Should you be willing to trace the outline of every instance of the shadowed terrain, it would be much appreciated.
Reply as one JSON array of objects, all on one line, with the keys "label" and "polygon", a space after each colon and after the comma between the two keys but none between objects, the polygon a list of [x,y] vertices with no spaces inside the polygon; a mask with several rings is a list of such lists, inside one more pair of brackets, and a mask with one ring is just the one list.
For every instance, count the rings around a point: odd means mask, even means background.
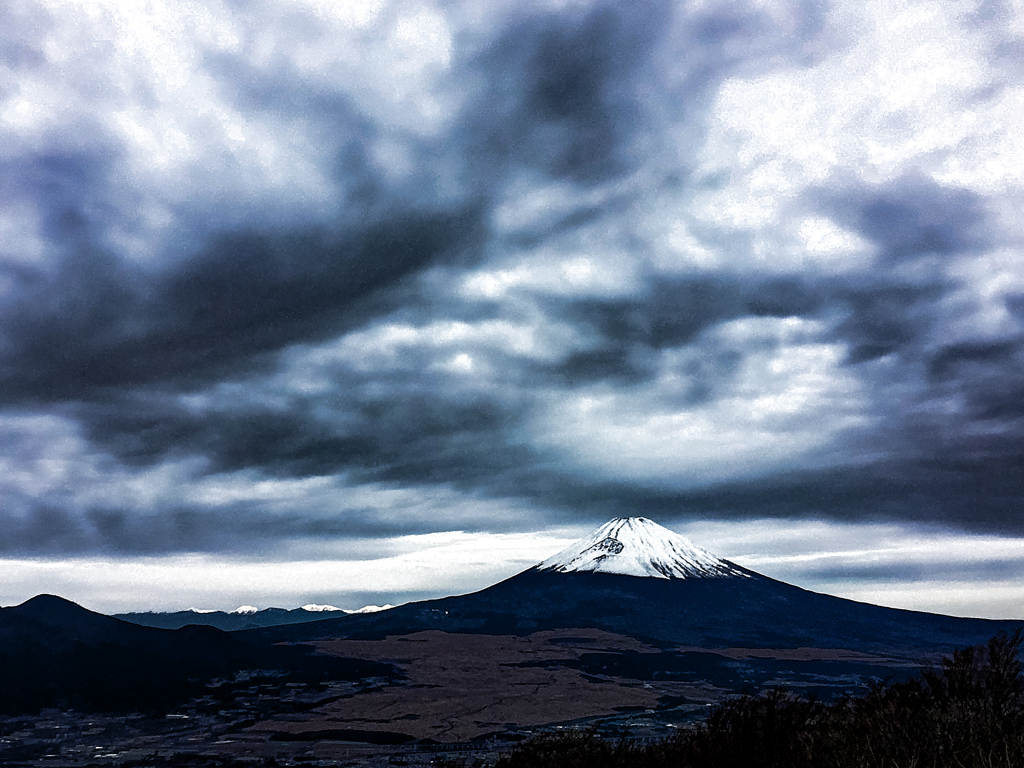
[{"label": "shadowed terrain", "polygon": [[780,683],[827,697],[866,690],[869,681],[904,675],[908,668],[905,662],[886,656],[813,649],[750,652],[741,648],[712,653],[691,650],[659,649],[630,637],[592,629],[562,629],[517,636],[444,633],[434,630],[376,640],[326,640],[315,643],[320,652],[392,663],[405,673],[395,685],[334,701],[301,715],[263,721],[253,729],[308,738],[350,730],[379,732],[444,742],[459,741],[557,722],[654,717],[664,724],[689,721],[707,705],[717,703],[738,692]]}]

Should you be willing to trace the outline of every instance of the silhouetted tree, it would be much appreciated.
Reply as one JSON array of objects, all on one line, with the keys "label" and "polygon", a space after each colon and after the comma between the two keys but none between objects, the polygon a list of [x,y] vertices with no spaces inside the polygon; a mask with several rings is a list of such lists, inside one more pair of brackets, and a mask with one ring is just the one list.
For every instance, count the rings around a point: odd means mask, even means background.
[{"label": "silhouetted tree", "polygon": [[632,747],[622,741],[614,745],[589,732],[571,732],[539,737],[521,745],[500,759],[496,768],[763,768],[1015,768],[1024,767],[1024,680],[1020,658],[1022,637],[1020,630],[1011,635],[1001,633],[985,644],[958,650],[936,670],[923,671],[919,677],[890,685],[876,684],[864,696],[847,698],[830,706],[798,698],[778,688],[756,697],[745,696],[717,707],[700,727],[652,745]]}]

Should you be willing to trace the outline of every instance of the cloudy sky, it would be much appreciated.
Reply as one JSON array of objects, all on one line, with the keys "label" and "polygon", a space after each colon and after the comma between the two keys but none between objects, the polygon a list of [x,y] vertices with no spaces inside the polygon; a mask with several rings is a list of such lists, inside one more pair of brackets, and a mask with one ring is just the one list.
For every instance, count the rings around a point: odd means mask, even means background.
[{"label": "cloudy sky", "polygon": [[167,1],[15,0],[0,8],[0,605],[55,591],[98,610],[395,602],[477,589],[527,567],[611,517],[643,514],[746,566],[809,588],[897,606],[994,617],[1024,617],[1024,4],[1007,1],[723,0],[719,1],[279,0]]}]

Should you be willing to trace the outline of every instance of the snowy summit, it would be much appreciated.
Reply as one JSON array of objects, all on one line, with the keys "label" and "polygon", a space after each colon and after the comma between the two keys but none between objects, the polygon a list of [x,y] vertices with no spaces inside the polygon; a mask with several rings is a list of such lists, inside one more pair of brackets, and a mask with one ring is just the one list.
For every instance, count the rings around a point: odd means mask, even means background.
[{"label": "snowy summit", "polygon": [[534,569],[559,573],[580,572],[595,572],[666,579],[705,578],[717,578],[747,575],[742,569],[695,546],[686,538],[646,518],[630,517],[611,520],[592,534],[542,562]]},{"label": "snowy summit", "polygon": [[343,609],[346,614],[360,614],[375,613],[389,610],[395,606],[388,604],[382,606],[374,605],[368,605],[358,609],[351,610]]}]

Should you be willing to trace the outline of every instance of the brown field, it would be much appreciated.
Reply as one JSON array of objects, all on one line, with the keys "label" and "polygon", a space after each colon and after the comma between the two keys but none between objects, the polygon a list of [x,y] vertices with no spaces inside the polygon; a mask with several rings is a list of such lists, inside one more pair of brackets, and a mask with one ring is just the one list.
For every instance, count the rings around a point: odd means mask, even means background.
[{"label": "brown field", "polygon": [[303,715],[269,719],[257,724],[252,730],[294,733],[347,729],[404,733],[418,739],[429,738],[439,742],[463,741],[498,731],[613,714],[620,708],[655,708],[661,696],[682,696],[704,702],[719,701],[725,692],[709,686],[670,682],[648,683],[612,677],[598,677],[563,667],[516,667],[523,661],[575,659],[587,651],[631,651],[656,654],[659,650],[631,638],[589,628],[539,632],[526,637],[455,634],[431,631],[373,641],[329,640],[315,644],[322,653],[393,662],[405,671],[408,682],[338,700]]}]

